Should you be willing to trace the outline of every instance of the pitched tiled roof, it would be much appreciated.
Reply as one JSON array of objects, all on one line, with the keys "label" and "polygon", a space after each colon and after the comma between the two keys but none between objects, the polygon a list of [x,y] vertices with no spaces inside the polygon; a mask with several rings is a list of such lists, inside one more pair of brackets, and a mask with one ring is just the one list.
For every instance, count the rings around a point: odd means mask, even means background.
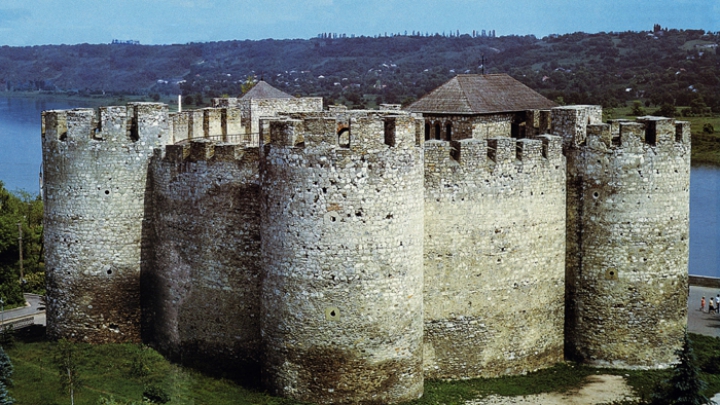
[{"label": "pitched tiled roof", "polygon": [[294,98],[294,97],[273,87],[266,82],[261,80],[249,91],[240,98],[240,100],[259,99],[283,99]]},{"label": "pitched tiled roof", "polygon": [[406,109],[413,112],[432,113],[480,114],[519,111],[535,109],[549,109],[558,105],[506,74],[491,74],[489,75],[459,75],[421,98]]}]

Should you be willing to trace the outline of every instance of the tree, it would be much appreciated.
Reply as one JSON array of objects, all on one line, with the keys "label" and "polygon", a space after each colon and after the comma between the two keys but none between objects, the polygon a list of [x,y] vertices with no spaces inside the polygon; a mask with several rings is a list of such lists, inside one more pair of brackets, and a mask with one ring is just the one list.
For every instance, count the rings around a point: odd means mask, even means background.
[{"label": "tree", "polygon": [[663,103],[661,106],[653,115],[658,116],[667,117],[671,118],[676,116],[677,114],[676,107],[671,104],[667,103]]},{"label": "tree", "polygon": [[4,384],[0,383],[0,405],[12,405],[16,402],[15,401],[12,397],[10,397],[6,387]]},{"label": "tree", "polygon": [[692,349],[691,341],[689,340],[687,330],[685,330],[682,348],[676,351],[679,361],[673,368],[671,377],[666,383],[666,387],[660,390],[660,392],[653,402],[672,405],[701,405],[710,404],[709,399],[700,392],[706,387],[706,383],[700,378],[700,371],[698,367],[695,355]]},{"label": "tree", "polygon": [[646,113],[644,108],[639,100],[634,100],[631,115],[636,116],[642,116]]},{"label": "tree", "polygon": [[82,382],[79,377],[77,355],[75,344],[65,339],[61,339],[57,344],[55,361],[57,365],[61,384],[64,389],[68,390],[71,401],[71,405],[74,405],[74,398],[75,392],[81,388]]},{"label": "tree", "polygon": [[12,379],[11,379],[14,369],[10,359],[2,347],[0,347],[0,383],[6,386],[12,386]]},{"label": "tree", "polygon": [[241,85],[241,94],[243,95],[250,91],[256,84],[255,76],[253,75],[248,75],[245,82]]}]

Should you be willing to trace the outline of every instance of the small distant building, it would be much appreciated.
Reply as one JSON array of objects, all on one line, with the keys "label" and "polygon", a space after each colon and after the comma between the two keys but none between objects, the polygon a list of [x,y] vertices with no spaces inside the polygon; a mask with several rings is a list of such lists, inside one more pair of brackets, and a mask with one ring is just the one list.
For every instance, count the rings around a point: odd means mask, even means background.
[{"label": "small distant building", "polygon": [[500,136],[504,137],[525,138],[525,124],[529,118],[528,110],[547,110],[558,105],[506,74],[492,74],[488,75],[464,74],[455,77],[406,108],[409,111],[423,114],[425,121],[425,139],[456,140],[472,138],[477,139],[486,139]]},{"label": "small distant building", "polygon": [[213,98],[213,107],[234,107],[239,109],[242,124],[245,133],[250,135],[251,139],[257,140],[260,132],[260,119],[277,116],[279,112],[304,112],[323,111],[322,97],[295,97],[276,88],[261,79],[255,86],[240,98]]},{"label": "small distant building", "polygon": [[171,114],[171,130],[173,138],[177,142],[201,138],[206,138],[218,141],[239,143],[248,146],[260,146],[260,119],[274,117],[280,112],[315,112],[323,110],[323,102],[321,97],[295,97],[275,88],[266,82],[261,80],[249,91],[240,98],[216,98],[212,99],[213,107],[199,110],[192,110]]}]

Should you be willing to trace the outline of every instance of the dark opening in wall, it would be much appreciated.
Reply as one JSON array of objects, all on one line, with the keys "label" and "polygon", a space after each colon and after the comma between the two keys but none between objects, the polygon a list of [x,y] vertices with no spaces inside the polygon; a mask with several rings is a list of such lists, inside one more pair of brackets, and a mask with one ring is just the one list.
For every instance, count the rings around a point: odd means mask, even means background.
[{"label": "dark opening in wall", "polygon": [[517,123],[513,122],[515,123],[511,123],[511,137],[516,139],[520,139],[525,138],[525,123]]},{"label": "dark opening in wall", "polygon": [[446,126],[446,139],[447,141],[451,141],[452,139],[452,123],[447,123]]},{"label": "dark opening in wall", "polygon": [[97,124],[95,128],[93,129],[92,134],[92,138],[96,140],[103,140],[102,125],[102,121],[99,119],[97,119]]},{"label": "dark opening in wall", "polygon": [[614,134],[612,137],[612,145],[617,146],[622,146],[621,137],[618,132],[618,134]]},{"label": "dark opening in wall", "polygon": [[434,125],[435,135],[435,139],[437,140],[441,140],[441,128],[439,123],[437,123]]},{"label": "dark opening in wall", "polygon": [[675,137],[675,142],[677,142],[682,143],[683,137],[683,132],[681,124],[676,126]]},{"label": "dark opening in wall", "polygon": [[129,128],[129,136],[132,141],[135,142],[139,140],[139,133],[137,121],[137,117],[134,117],[131,121]]},{"label": "dark opening in wall", "polygon": [[424,132],[425,130],[425,141],[430,140],[430,124],[426,122],[425,125]]},{"label": "dark opening in wall", "polygon": [[648,125],[645,131],[645,142],[649,145],[654,146],[656,145],[656,141],[657,135],[655,126],[649,125]]},{"label": "dark opening in wall", "polygon": [[344,148],[349,148],[350,146],[350,132],[349,128],[342,128],[338,133],[338,146]]},{"label": "dark opening in wall", "polygon": [[389,146],[394,147],[396,146],[396,142],[395,119],[393,118],[386,118],[384,122],[384,143]]},{"label": "dark opening in wall", "polygon": [[59,140],[62,141],[66,141],[67,139],[67,131],[60,133]]}]

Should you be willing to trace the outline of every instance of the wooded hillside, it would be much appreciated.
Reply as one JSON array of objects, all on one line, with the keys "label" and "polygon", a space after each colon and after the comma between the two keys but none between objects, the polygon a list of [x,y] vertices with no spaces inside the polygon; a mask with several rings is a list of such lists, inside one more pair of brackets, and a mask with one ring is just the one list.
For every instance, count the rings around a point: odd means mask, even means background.
[{"label": "wooded hillside", "polygon": [[372,106],[381,102],[406,103],[420,97],[458,73],[507,73],[552,99],[567,103],[590,103],[613,107],[636,99],[648,105],[680,105],[720,111],[720,58],[716,53],[720,34],[696,30],[664,29],[656,25],[653,31],[612,33],[554,35],[539,39],[532,36],[480,37],[462,36],[408,36],[291,40],[233,41],[158,46],[120,44],[0,47],[0,90],[64,92],[83,95],[104,94],[184,94],[199,99],[227,95],[236,96],[248,76],[255,76],[290,94],[322,96],[329,102],[339,102],[357,106]]}]

